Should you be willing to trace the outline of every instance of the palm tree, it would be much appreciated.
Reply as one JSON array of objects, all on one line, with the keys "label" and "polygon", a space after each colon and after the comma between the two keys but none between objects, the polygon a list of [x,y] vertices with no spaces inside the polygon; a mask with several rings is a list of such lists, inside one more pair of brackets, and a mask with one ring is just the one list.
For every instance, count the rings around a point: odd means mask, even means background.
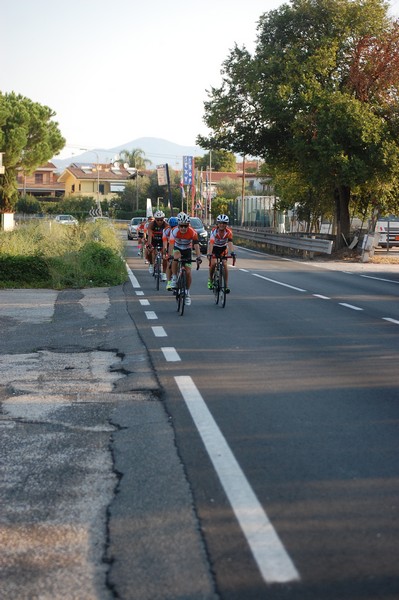
[{"label": "palm tree", "polygon": [[130,151],[125,149],[120,152],[120,160],[124,163],[128,163],[129,167],[133,167],[139,170],[145,170],[148,165],[152,164],[151,160],[145,158],[145,154],[143,150],[138,148],[135,148]]}]

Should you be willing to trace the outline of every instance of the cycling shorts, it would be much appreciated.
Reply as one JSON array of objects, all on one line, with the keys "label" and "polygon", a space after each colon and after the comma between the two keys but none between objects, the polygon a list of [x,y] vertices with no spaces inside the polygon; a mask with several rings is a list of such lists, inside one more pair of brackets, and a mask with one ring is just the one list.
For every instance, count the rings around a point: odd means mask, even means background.
[{"label": "cycling shorts", "polygon": [[221,247],[219,246],[214,246],[213,251],[212,253],[217,257],[221,257],[226,255],[228,254],[228,250],[226,246]]},{"label": "cycling shorts", "polygon": [[181,249],[174,247],[173,254],[174,258],[176,258],[176,254],[179,253],[184,260],[191,261],[187,263],[186,262],[186,266],[191,267],[192,259],[192,249],[190,248]]}]

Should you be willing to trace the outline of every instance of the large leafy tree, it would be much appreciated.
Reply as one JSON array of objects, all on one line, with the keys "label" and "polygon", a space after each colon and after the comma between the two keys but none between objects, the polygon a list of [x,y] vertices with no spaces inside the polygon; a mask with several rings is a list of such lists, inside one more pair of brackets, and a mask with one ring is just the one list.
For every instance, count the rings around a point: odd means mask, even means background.
[{"label": "large leafy tree", "polygon": [[223,150],[216,150],[207,153],[202,157],[195,157],[195,163],[196,167],[201,168],[205,171],[211,165],[212,170],[216,171],[229,172],[236,172],[237,168],[237,161],[235,156],[233,153]]},{"label": "large leafy tree", "polygon": [[57,124],[52,118],[56,115],[49,107],[36,103],[25,97],[14,93],[4,94],[0,93],[0,150],[3,154],[3,164],[5,168],[5,174],[0,176],[0,212],[10,211],[17,199],[17,169],[21,168],[27,173],[31,173],[40,165],[46,162],[59,152],[65,146],[65,141],[60,132]]},{"label": "large leafy tree", "polygon": [[223,66],[223,79],[221,87],[211,89],[205,108],[205,122],[213,133],[208,138],[198,137],[197,142],[203,147],[216,147],[261,157],[276,171],[292,172],[301,183],[301,192],[314,203],[314,193],[328,199],[335,211],[338,239],[350,232],[349,207],[352,194],[382,198],[392,196],[399,170],[398,126],[399,122],[399,27],[387,17],[387,4],[379,0],[294,0],[291,4],[284,4],[278,9],[264,14],[259,20],[257,45],[253,56],[244,48],[234,47]]}]

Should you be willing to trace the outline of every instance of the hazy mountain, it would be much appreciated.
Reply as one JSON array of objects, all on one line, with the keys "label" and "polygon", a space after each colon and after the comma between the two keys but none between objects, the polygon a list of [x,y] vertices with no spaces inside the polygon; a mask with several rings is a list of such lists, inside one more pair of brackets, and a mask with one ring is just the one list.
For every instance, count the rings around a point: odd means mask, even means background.
[{"label": "hazy mountain", "polygon": [[53,158],[52,162],[61,170],[65,168],[70,164],[74,162],[80,163],[84,162],[93,163],[97,161],[97,152],[100,163],[114,162],[119,152],[126,150],[132,151],[134,149],[140,148],[144,153],[146,158],[152,161],[150,168],[155,168],[157,165],[167,163],[173,169],[178,170],[182,168],[182,157],[187,155],[190,156],[203,156],[207,151],[204,150],[197,146],[184,146],[162,139],[150,137],[142,137],[109,149],[96,149],[84,152],[78,155],[74,154],[69,157],[62,159]]}]

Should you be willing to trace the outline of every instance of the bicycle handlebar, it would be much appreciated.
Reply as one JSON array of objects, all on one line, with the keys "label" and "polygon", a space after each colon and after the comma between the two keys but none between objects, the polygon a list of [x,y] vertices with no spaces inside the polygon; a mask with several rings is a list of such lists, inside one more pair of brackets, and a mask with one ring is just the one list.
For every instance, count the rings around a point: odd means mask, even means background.
[{"label": "bicycle handlebar", "polygon": [[209,260],[209,265],[210,263],[212,258],[214,258],[222,260],[226,260],[230,258],[234,259],[233,260],[233,266],[235,266],[236,260],[236,256],[229,255],[217,256],[215,254],[211,254]]}]

